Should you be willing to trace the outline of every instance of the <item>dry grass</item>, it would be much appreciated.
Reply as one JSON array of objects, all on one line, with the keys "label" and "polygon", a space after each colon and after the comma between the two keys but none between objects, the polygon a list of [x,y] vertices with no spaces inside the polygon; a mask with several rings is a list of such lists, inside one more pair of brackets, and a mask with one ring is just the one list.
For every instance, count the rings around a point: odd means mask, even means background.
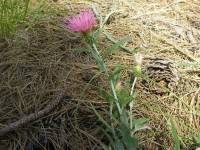
[{"label": "dry grass", "polygon": [[[42,145],[41,149],[45,147],[51,150],[53,145],[57,149],[101,149],[99,145],[102,138],[98,128],[98,123],[94,114],[89,107],[89,103],[93,103],[99,111],[105,108],[106,104],[99,95],[96,87],[101,84],[106,85],[103,77],[99,77],[88,86],[88,82],[94,75],[98,73],[94,60],[89,56],[85,54],[77,54],[73,53],[73,48],[78,48],[83,46],[79,39],[72,37],[62,26],[63,17],[56,17],[40,21],[30,28],[20,30],[14,37],[6,40],[2,39],[0,43],[0,70],[1,74],[0,85],[0,91],[1,95],[0,100],[0,128],[5,125],[33,112],[37,112],[53,101],[56,97],[55,93],[60,89],[64,89],[66,97],[72,99],[67,101],[64,100],[61,106],[47,116],[28,125],[22,129],[1,138],[0,149],[29,149],[32,147],[36,149],[38,145]],[[109,32],[117,38],[128,35],[132,36],[132,40],[126,45],[129,47],[138,48],[145,54],[144,67],[148,64],[148,58],[158,57],[171,59],[177,66],[180,78],[178,85],[171,89],[163,87],[152,79],[144,77],[139,80],[136,86],[138,94],[137,101],[134,108],[135,117],[143,116],[150,119],[149,126],[153,129],[138,134],[141,142],[145,149],[172,149],[173,144],[168,121],[170,117],[175,119],[178,132],[189,150],[192,143],[191,139],[200,131],[199,122],[200,124],[200,75],[198,71],[200,68],[200,26],[199,18],[200,14],[200,3],[194,0],[176,1],[159,0],[147,1],[143,0],[127,1],[129,0],[97,1],[67,2],[68,10],[72,10],[69,15],[80,8],[84,8],[86,3],[89,4],[94,3],[101,11],[105,16],[113,6],[118,11],[111,18],[109,23],[106,27]],[[132,55],[120,50],[117,54],[108,59],[108,64],[112,66],[117,63],[121,63],[125,66],[123,78],[128,79],[128,71],[134,63]],[[51,5],[65,6],[67,4],[61,0]],[[101,42],[102,50],[105,45],[106,38],[102,37]],[[160,94],[154,92],[159,88],[167,92]],[[83,90],[88,88],[83,95]]]}]

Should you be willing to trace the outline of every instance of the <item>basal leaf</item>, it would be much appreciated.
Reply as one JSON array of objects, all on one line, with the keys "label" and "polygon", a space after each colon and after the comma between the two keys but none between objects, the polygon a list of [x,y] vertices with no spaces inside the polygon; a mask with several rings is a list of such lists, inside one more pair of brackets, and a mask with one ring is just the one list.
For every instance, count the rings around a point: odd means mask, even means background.
[{"label": "basal leaf", "polygon": [[[122,122],[121,121],[120,130],[120,134],[121,132],[123,142],[127,150],[136,150],[138,146],[138,142],[136,137],[135,139],[135,137],[131,135],[131,129],[129,128],[129,124],[128,126]],[[128,118],[128,115],[127,116]]]},{"label": "basal leaf", "polygon": [[106,128],[108,130],[114,135],[115,135],[114,129],[106,122],[96,110],[92,104],[91,107],[95,113],[98,118],[101,122]]}]

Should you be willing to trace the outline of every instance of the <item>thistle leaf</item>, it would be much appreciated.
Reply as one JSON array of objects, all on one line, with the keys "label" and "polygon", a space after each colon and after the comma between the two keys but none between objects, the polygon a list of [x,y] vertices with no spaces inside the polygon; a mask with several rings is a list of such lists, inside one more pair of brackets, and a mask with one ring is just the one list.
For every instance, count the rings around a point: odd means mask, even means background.
[{"label": "thistle leaf", "polygon": [[138,119],[134,119],[133,122],[134,128],[134,132],[135,132],[146,129],[150,129],[150,127],[146,125],[149,120],[150,119],[144,118],[140,118]]},{"label": "thistle leaf", "polygon": [[114,71],[113,72],[110,76],[109,79],[113,81],[115,87],[118,80],[119,80],[121,75],[122,67],[120,64],[117,64],[115,67]]},{"label": "thistle leaf", "polygon": [[108,55],[111,55],[117,51],[115,50],[117,50],[127,42],[131,39],[130,38],[128,35],[127,37],[123,38],[115,43],[109,48],[108,47],[106,51]]}]

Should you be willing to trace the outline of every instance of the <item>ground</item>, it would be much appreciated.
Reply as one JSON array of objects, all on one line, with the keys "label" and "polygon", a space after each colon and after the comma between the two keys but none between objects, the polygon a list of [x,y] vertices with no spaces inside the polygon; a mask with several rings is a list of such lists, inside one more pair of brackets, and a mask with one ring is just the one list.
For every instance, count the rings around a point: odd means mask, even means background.
[{"label": "ground", "polygon": [[[15,121],[29,114],[42,110],[49,104],[53,104],[58,94],[62,91],[64,96],[58,107],[43,117],[25,125],[21,128],[2,137],[1,138],[0,149],[24,149],[28,150],[37,149],[79,149],[83,150],[90,149],[101,149],[100,144],[103,137],[99,130],[97,118],[91,108],[90,104],[94,105],[96,109],[104,115],[103,111],[107,106],[106,101],[99,95],[97,87],[102,86],[107,87],[107,83],[104,79],[103,75],[99,75],[98,69],[94,61],[91,56],[85,53],[78,53],[74,50],[84,46],[80,38],[75,37],[66,30],[63,24],[65,17],[73,14],[80,10],[92,5],[96,7],[104,17],[110,12],[115,11],[110,17],[105,28],[109,34],[116,40],[129,35],[132,39],[123,47],[132,48],[144,54],[143,69],[144,75],[139,79],[136,85],[137,97],[133,108],[134,118],[144,117],[149,119],[148,126],[151,128],[137,133],[141,146],[145,149],[151,150],[160,149],[173,149],[174,145],[170,120],[173,120],[179,136],[182,140],[181,145],[183,149],[192,149],[195,147],[193,137],[197,136],[200,130],[200,43],[200,1],[196,0],[125,0],[116,0],[108,1],[104,0],[84,1],[59,1],[49,2],[48,8],[41,11],[41,13],[47,13],[47,15],[38,19],[35,23],[30,13],[26,20],[26,25],[19,25],[19,29],[14,36],[5,39],[1,39],[0,46],[0,69],[1,73],[0,84],[0,126],[2,129],[5,125]],[[116,64],[120,63],[124,66],[123,73],[123,79],[130,80],[129,73],[134,64],[134,55],[127,52],[125,48],[121,48],[118,52],[106,59],[109,67],[111,68]],[[112,43],[108,36],[102,35],[99,48],[103,54],[106,46]],[[90,83],[90,79],[96,75],[97,77]],[[48,9],[52,8],[52,12]]]}]

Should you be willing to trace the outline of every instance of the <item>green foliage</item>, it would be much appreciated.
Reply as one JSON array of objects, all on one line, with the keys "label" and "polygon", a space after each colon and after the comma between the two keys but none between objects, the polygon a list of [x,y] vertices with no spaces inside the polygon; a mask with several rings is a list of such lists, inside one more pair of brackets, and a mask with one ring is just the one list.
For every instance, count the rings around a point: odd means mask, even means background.
[{"label": "green foliage", "polygon": [[[122,66],[120,64],[116,65],[113,71],[110,71],[106,64],[106,63],[100,52],[98,50],[98,46],[95,45],[98,44],[98,40],[101,34],[105,31],[104,27],[107,21],[110,16],[114,11],[113,11],[103,18],[98,12],[96,8],[93,6],[94,11],[99,20],[100,26],[96,31],[88,33],[83,35],[83,38],[87,48],[87,52],[91,54],[95,60],[98,67],[101,73],[105,73],[106,76],[110,84],[110,89],[105,89],[101,87],[99,88],[99,92],[102,97],[109,103],[109,110],[104,110],[106,115],[106,116],[102,117],[93,106],[91,106],[94,112],[98,118],[102,125],[101,129],[109,143],[109,145],[104,145],[103,148],[107,150],[136,150],[138,147],[138,141],[134,134],[134,133],[143,129],[147,128],[145,125],[148,119],[142,118],[132,120],[132,110],[129,110],[129,104],[133,102],[135,98],[136,94],[130,94],[130,85],[127,85],[121,88],[117,88],[117,83],[120,81],[121,77]],[[129,37],[126,37],[116,42],[110,47],[106,49],[107,55],[111,55],[115,53],[118,49],[122,47],[129,41]]]},{"label": "green foliage", "polygon": [[4,37],[11,34],[16,31],[17,27],[20,23],[22,23],[28,28],[32,28],[38,21],[50,19],[50,17],[58,16],[62,16],[66,15],[66,10],[64,7],[60,7],[56,5],[53,5],[53,1],[47,0],[0,0],[0,36]]},{"label": "green foliage", "polygon": [[139,130],[145,129],[149,129],[149,127],[144,125],[147,124],[148,120],[147,118],[140,118],[138,119],[134,119],[133,121],[134,129],[133,127],[134,132],[141,131]]},{"label": "green foliage", "polygon": [[120,78],[122,69],[122,66],[119,64],[118,63],[115,67],[115,68],[113,72],[109,77],[109,80],[112,80],[114,85],[115,86],[117,82]]},{"label": "green foliage", "polygon": [[101,34],[103,29],[101,28],[98,29],[94,32],[92,33],[93,35],[92,34],[94,42],[97,42],[99,40],[100,36],[100,34]]},{"label": "green foliage", "polygon": [[132,135],[132,130],[130,128],[129,121],[129,117],[127,112],[125,111],[124,110],[121,116],[119,130],[120,128],[120,132],[122,136],[122,140],[124,144],[126,149],[129,150],[136,150],[138,146],[138,142],[136,137]]},{"label": "green foliage", "polygon": [[174,146],[175,144],[174,149],[175,150],[180,150],[180,139],[178,135],[174,121],[171,117],[170,119],[171,129],[172,135],[174,142]]},{"label": "green foliage", "polygon": [[0,3],[0,35],[4,37],[15,31],[17,24],[24,19],[24,18],[27,13],[28,8],[30,0],[1,0]]},{"label": "green foliage", "polygon": [[[116,100],[114,95],[112,93],[114,92],[107,91],[102,88],[99,88],[100,95],[106,99],[109,103],[110,107],[110,111],[111,113],[106,112],[108,115],[110,119],[109,121],[104,120],[101,116],[95,109],[92,105],[92,108],[102,124],[102,130],[103,132],[110,144],[110,149],[115,150],[136,150],[138,146],[137,138],[131,133],[133,133],[141,129],[146,122],[146,120],[145,119],[135,120],[134,123],[135,130],[131,130],[130,125],[129,114],[127,109],[129,105],[129,103],[133,101],[135,96],[131,96],[129,92],[128,86],[125,87],[119,90],[116,90],[116,95],[119,101],[120,110],[122,110],[122,113],[119,113],[119,111],[115,111],[118,109],[116,104],[113,108],[113,104],[115,104]],[[108,76],[108,80],[112,81],[113,84],[116,85],[117,81],[119,81],[121,77],[121,73],[122,67],[120,64],[116,65],[112,73]],[[101,67],[102,67],[104,62],[101,58],[98,53],[94,51],[94,52],[96,56],[94,57],[97,62],[98,63],[102,65],[98,65],[101,71]],[[101,62],[99,61],[102,60]]]},{"label": "green foliage", "polygon": [[[133,101],[136,95],[132,96],[131,96],[128,89],[128,85],[126,87],[120,90],[116,91],[120,104],[120,108],[122,109],[122,113],[120,114],[116,111],[115,111],[117,107],[115,105],[112,115],[109,121],[104,120],[101,116],[95,109],[96,108],[92,107],[97,116],[102,124],[102,130],[103,132],[110,144],[106,149],[115,150],[136,150],[138,147],[138,142],[137,138],[133,135],[135,132],[148,128],[144,125],[147,123],[148,119],[144,118],[141,118],[133,120],[133,124],[134,126],[132,130],[130,127],[130,120],[128,110],[129,103]],[[102,88],[100,88],[100,94],[112,105],[115,100],[115,99],[111,92],[108,92]],[[121,69],[122,69],[120,65],[117,65],[114,70],[112,74],[109,76],[109,80],[114,80],[115,82],[119,80],[120,78]],[[108,114],[108,112],[105,113]]]},{"label": "green foliage", "polygon": [[[112,118],[115,120],[115,124],[116,126],[114,127],[108,124],[95,109],[92,105],[93,112],[94,111],[98,118],[101,122],[103,126],[101,129],[102,130],[104,134],[107,138],[110,144],[110,149],[117,150],[136,150],[138,147],[138,142],[136,137],[132,135],[132,131],[129,126],[129,117],[127,112],[125,111],[122,112],[119,119],[115,118]],[[107,147],[106,149],[108,149]]]},{"label": "green foliage", "polygon": [[128,37],[123,38],[115,43],[109,48],[107,48],[107,51],[106,49],[108,55],[111,55],[117,51],[115,50],[117,50],[123,45],[130,40],[130,39],[129,35]]},{"label": "green foliage", "polygon": [[118,91],[117,92],[118,97],[119,99],[120,105],[122,109],[123,110],[127,108],[129,103],[132,101],[133,101],[134,97],[130,95],[129,90],[128,92],[128,88],[123,88],[122,90]]},{"label": "green foliage", "polygon": [[101,87],[100,86],[99,91],[100,96],[101,96],[109,103],[114,102],[114,98],[112,94],[110,94],[112,93],[105,90]]},{"label": "green foliage", "polygon": [[199,148],[200,148],[200,134],[194,138],[196,146]]},{"label": "green foliage", "polygon": [[[131,54],[134,52],[137,52],[138,50],[139,49],[129,48],[125,47],[124,44],[128,41],[128,38],[126,42],[126,39],[124,39],[124,42],[122,41],[123,39],[121,39],[121,41],[116,40],[111,36],[113,35],[109,34],[105,29],[103,32],[103,33],[106,37],[106,38],[115,44],[119,43],[119,42],[123,43],[122,45],[118,46],[127,52]],[[125,37],[127,38],[129,37]]]},{"label": "green foliage", "polygon": [[95,59],[96,63],[98,66],[100,70],[100,71],[105,72],[106,72],[105,65],[105,64],[102,59],[102,58],[97,52],[93,51],[91,51],[92,55]]}]

